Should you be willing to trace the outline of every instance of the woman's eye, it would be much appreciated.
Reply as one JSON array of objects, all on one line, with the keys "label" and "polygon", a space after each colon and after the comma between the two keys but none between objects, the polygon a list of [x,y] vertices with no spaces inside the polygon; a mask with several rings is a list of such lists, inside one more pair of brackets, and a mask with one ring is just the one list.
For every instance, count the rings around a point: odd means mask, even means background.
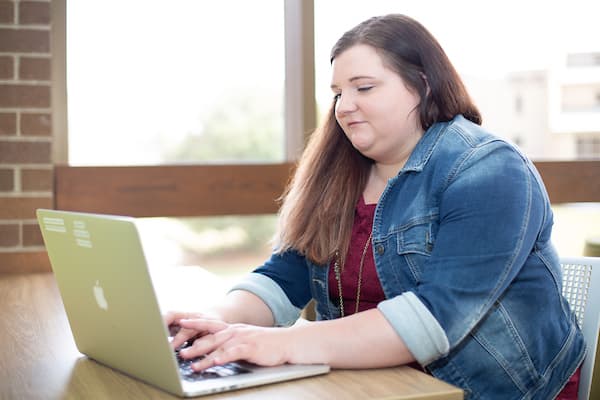
[{"label": "woman's eye", "polygon": [[373,88],[374,86],[370,85],[372,86],[366,86],[358,87],[358,89],[356,89],[360,92],[367,91]]},{"label": "woman's eye", "polygon": [[334,94],[333,99],[334,102],[337,102],[341,96],[341,94],[337,93],[338,94]]}]

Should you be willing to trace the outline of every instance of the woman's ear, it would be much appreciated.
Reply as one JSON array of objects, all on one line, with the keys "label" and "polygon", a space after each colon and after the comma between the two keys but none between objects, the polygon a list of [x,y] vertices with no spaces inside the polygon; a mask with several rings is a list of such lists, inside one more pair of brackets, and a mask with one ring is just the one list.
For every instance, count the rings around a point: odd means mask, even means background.
[{"label": "woman's ear", "polygon": [[419,73],[421,77],[425,84],[426,88],[426,94],[429,95],[430,93],[430,88],[427,77],[424,72],[421,72]]}]

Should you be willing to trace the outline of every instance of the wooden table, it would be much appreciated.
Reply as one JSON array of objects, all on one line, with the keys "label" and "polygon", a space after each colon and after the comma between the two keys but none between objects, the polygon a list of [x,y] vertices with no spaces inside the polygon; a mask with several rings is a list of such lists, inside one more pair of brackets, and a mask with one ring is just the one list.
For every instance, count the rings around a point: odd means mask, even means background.
[{"label": "wooden table", "polygon": [[[76,349],[53,275],[48,273],[43,274],[0,274],[0,399],[172,399],[176,397],[103,366],[81,355]],[[463,399],[463,391],[409,367],[369,370],[335,370],[325,375],[230,392],[206,397],[208,399],[320,399]]]}]

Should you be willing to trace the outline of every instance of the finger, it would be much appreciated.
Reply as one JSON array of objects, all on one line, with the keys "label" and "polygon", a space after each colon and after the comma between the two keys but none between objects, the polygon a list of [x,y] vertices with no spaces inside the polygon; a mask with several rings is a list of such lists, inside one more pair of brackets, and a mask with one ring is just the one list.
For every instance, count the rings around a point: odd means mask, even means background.
[{"label": "finger", "polygon": [[198,318],[193,319],[182,319],[178,322],[181,327],[188,329],[192,329],[200,332],[215,333],[225,329],[230,325],[225,322],[220,320],[212,319]]},{"label": "finger", "polygon": [[[175,336],[172,341],[172,347],[176,349],[195,336],[208,334],[222,330],[227,328],[228,324],[222,321],[218,320],[199,318],[193,319],[182,319],[177,321],[181,329]],[[180,353],[183,357],[190,357],[205,354],[206,350],[203,352],[197,350],[193,351],[189,351]],[[208,351],[213,350],[210,346]]]},{"label": "finger", "polygon": [[216,350],[208,354],[203,358],[191,364],[192,369],[197,372],[200,372],[212,367],[219,365],[223,365],[229,362],[235,361],[239,359],[233,358],[229,355],[225,354],[226,353],[222,348],[217,348]]},{"label": "finger", "polygon": [[172,325],[176,318],[175,316],[176,312],[172,311],[169,311],[163,315],[163,319],[165,323],[167,326]]},{"label": "finger", "polygon": [[268,360],[261,360],[260,357],[251,357],[250,347],[244,344],[230,345],[226,344],[226,345],[217,349],[211,353],[206,355],[204,358],[195,362],[191,365],[192,369],[199,372],[211,367],[244,360],[267,366],[276,364]]},{"label": "finger", "polygon": [[202,356],[213,353],[219,349],[223,349],[231,338],[233,333],[231,329],[225,329],[213,334],[208,333],[201,337],[197,338],[191,346],[181,350],[180,354],[182,357],[187,359]]},{"label": "finger", "polygon": [[175,324],[181,319],[187,319],[191,317],[190,313],[170,310],[171,311],[169,311],[163,315],[163,321],[164,319],[166,325],[169,326]]},{"label": "finger", "polygon": [[214,366],[218,365],[220,365],[215,362],[215,357],[211,356],[212,355],[208,355],[203,358],[197,361],[192,363],[191,366],[192,370],[196,372],[201,372],[205,370]]},{"label": "finger", "polygon": [[186,342],[198,335],[198,333],[196,330],[190,329],[181,328],[173,338],[171,342],[171,346],[175,349],[179,348],[181,346]]}]

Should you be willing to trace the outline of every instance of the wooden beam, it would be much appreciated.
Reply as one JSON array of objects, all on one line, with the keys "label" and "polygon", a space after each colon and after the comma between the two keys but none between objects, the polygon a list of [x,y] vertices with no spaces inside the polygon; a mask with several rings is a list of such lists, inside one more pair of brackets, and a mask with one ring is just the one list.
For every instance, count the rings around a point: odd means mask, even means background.
[{"label": "wooden beam", "polygon": [[293,164],[245,165],[154,166],[106,167],[79,167],[59,166],[55,167],[55,205],[57,209],[144,217],[165,216],[173,217],[227,215],[242,215],[276,213],[278,209],[277,199],[281,196],[291,174]]},{"label": "wooden beam", "polygon": [[[243,215],[276,213],[279,205],[276,201],[283,192],[293,169],[293,163],[283,164],[231,165],[163,166],[101,167],[79,167],[59,166],[55,167],[55,205],[57,209],[128,215],[140,217],[165,216],[177,217],[223,215]],[[600,202],[600,161],[540,161],[535,163],[546,186],[552,203],[587,202]]]},{"label": "wooden beam", "polygon": [[563,203],[586,202],[600,202],[600,160],[591,160],[589,161],[539,161],[534,163],[540,173],[547,189],[550,199],[553,204]]}]

